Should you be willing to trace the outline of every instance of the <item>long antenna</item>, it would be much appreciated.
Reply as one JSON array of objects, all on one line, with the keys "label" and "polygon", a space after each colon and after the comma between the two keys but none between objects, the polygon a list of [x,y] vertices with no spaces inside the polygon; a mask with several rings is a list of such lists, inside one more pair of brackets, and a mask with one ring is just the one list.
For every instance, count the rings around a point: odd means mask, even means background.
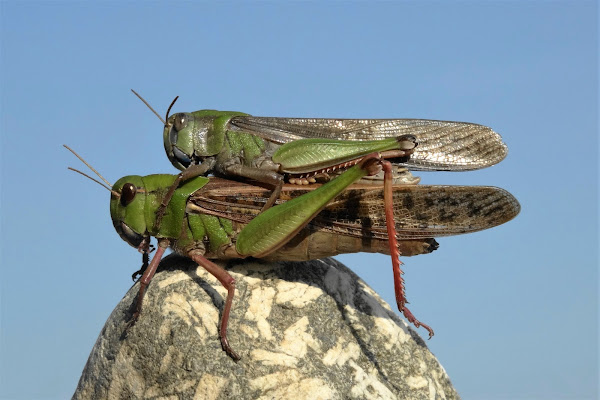
[{"label": "long antenna", "polygon": [[[172,102],[167,111],[166,116],[166,120],[170,119],[169,118],[169,114],[171,109],[177,100],[179,96],[176,96],[174,100]],[[166,127],[166,122],[165,125]]]},{"label": "long antenna", "polygon": [[112,187],[112,185],[98,172],[80,156],[73,150],[69,147],[66,145],[62,145],[71,152],[81,161],[89,168],[99,177],[110,187]]},{"label": "long antenna", "polygon": [[166,121],[151,107],[147,101],[138,94],[135,90],[131,89],[132,92],[149,108],[159,119],[163,124],[164,125],[166,126]]},{"label": "long antenna", "polygon": [[97,180],[98,179],[93,178],[86,174],[81,171],[78,170],[71,167],[68,167],[68,169],[78,173],[97,183],[108,190],[112,192],[114,191],[109,187]]}]

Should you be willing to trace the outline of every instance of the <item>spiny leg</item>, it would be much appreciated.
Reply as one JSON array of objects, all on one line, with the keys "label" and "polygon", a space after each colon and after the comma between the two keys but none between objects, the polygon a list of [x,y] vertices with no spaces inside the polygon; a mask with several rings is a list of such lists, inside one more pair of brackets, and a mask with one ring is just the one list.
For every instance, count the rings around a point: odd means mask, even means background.
[{"label": "spiny leg", "polygon": [[235,292],[235,280],[228,272],[216,264],[207,259],[203,256],[194,252],[190,252],[188,256],[205,269],[218,280],[226,288],[228,292],[220,322],[219,330],[220,338],[223,350],[235,361],[237,361],[241,358],[231,347],[228,342],[227,331],[229,316]]},{"label": "spiny leg", "polygon": [[392,259],[394,282],[396,300],[398,308],[403,314],[408,321],[418,328],[423,326],[429,333],[429,339],[434,335],[434,331],[427,325],[418,321],[406,306],[406,299],[404,287],[404,281],[402,277],[403,272],[401,269],[400,253],[397,240],[397,233],[395,227],[395,222],[393,212],[392,168],[390,161],[382,160],[382,166],[384,173],[384,196],[386,223],[389,240],[390,252]]}]

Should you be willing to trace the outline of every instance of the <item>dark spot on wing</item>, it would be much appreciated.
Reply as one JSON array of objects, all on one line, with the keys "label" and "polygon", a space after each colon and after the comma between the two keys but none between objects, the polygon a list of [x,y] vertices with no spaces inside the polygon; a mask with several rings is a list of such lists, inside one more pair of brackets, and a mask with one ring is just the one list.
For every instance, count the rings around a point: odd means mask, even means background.
[{"label": "dark spot on wing", "polygon": [[421,213],[416,213],[415,216],[416,219],[420,221],[425,221],[429,220],[429,216],[427,214]]},{"label": "dark spot on wing", "polygon": [[403,207],[408,210],[411,210],[414,206],[414,201],[412,196],[410,195],[405,196],[403,202]]},{"label": "dark spot on wing", "polygon": [[473,217],[478,215],[481,213],[482,209],[480,206],[476,206],[475,204],[471,203],[468,208],[469,209],[468,214],[469,217]]},{"label": "dark spot on wing", "polygon": [[457,216],[456,213],[452,212],[453,211],[448,212],[445,208],[440,208],[439,211],[439,215],[438,217],[440,221],[447,222],[454,220]]}]

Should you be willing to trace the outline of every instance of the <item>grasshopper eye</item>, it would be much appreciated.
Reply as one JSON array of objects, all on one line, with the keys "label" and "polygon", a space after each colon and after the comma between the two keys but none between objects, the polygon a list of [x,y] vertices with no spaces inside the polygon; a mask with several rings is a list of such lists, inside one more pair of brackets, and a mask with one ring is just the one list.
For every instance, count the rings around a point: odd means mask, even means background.
[{"label": "grasshopper eye", "polygon": [[136,193],[137,189],[134,185],[130,183],[126,183],[123,187],[121,193],[121,203],[123,206],[127,206],[129,204],[134,200]]},{"label": "grasshopper eye", "polygon": [[185,128],[186,128],[189,122],[189,119],[187,115],[183,113],[179,113],[174,115],[174,127],[176,131],[180,131]]}]

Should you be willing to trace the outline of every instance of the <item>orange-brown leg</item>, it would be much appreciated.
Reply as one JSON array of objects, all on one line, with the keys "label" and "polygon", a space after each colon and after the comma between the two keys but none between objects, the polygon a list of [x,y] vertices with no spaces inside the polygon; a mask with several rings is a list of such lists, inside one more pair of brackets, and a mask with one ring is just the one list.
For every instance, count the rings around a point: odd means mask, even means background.
[{"label": "orange-brown leg", "polygon": [[434,333],[432,328],[416,319],[412,313],[406,306],[406,300],[404,282],[402,277],[401,262],[399,259],[400,253],[398,246],[393,209],[392,170],[391,162],[383,160],[382,167],[384,171],[384,196],[386,223],[389,240],[390,252],[392,259],[395,292],[396,300],[398,308],[403,314],[408,321],[418,328],[423,326],[429,333],[429,338],[433,337]]},{"label": "orange-brown leg", "polygon": [[227,331],[229,316],[235,292],[235,280],[228,272],[216,264],[205,258],[204,256],[191,252],[188,256],[205,269],[216,278],[226,288],[228,292],[220,322],[219,330],[221,343],[223,349],[234,361],[238,361],[240,357],[231,347],[228,342]]}]

